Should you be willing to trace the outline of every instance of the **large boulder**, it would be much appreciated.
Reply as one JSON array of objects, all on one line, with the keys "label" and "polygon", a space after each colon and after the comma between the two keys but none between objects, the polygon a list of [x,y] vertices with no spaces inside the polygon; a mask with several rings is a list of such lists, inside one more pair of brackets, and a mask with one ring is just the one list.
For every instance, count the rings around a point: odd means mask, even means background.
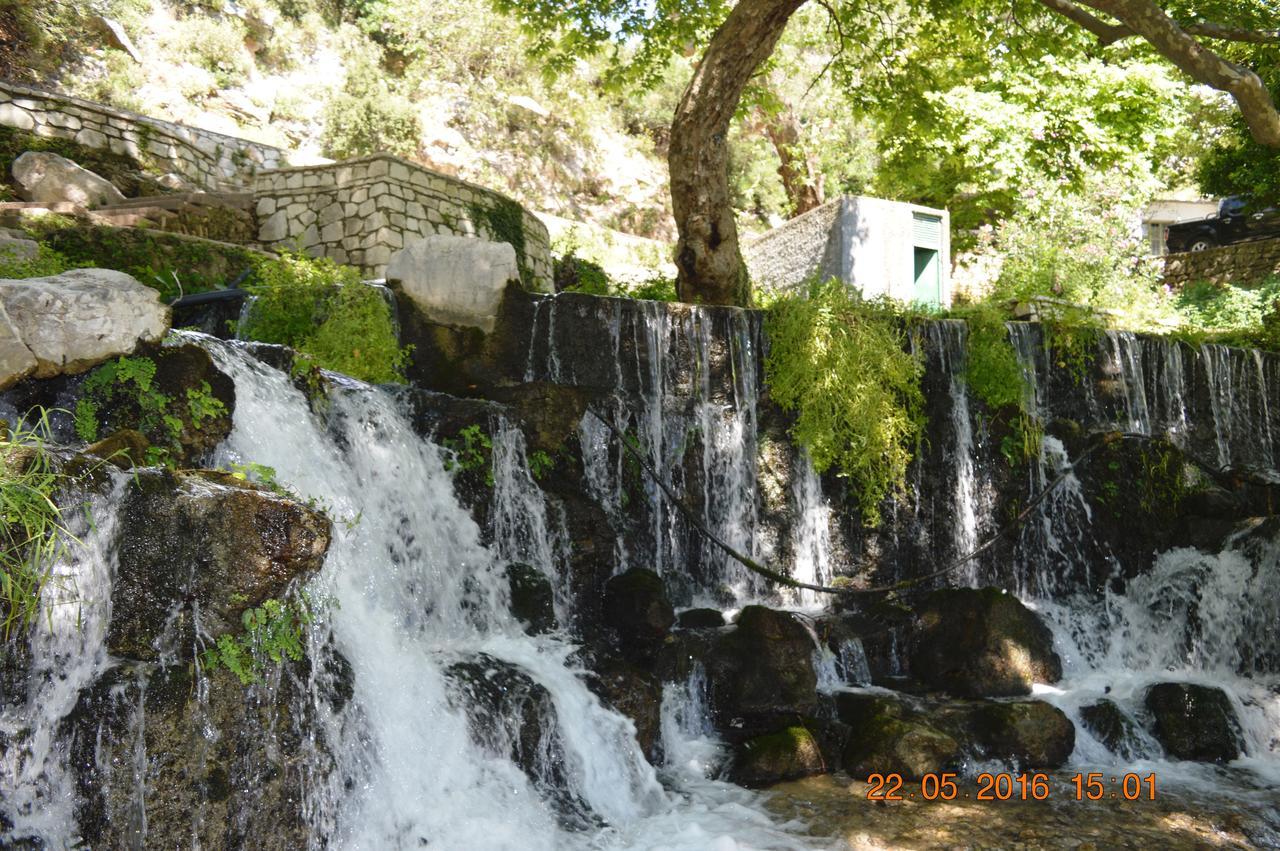
[{"label": "large boulder", "polygon": [[977,750],[983,757],[1016,764],[1020,769],[1057,768],[1065,764],[1074,749],[1075,737],[1074,725],[1060,709],[1041,700],[984,702],[970,711],[967,725]]},{"label": "large boulder", "polygon": [[954,770],[963,762],[964,754],[961,744],[954,736],[930,723],[926,716],[889,695],[855,692],[841,692],[836,695],[838,718],[851,730],[843,755],[843,767],[851,776],[863,778],[872,773],[896,773],[908,778],[917,778],[925,774]]},{"label": "large boulder", "polygon": [[3,301],[0,299],[0,390],[4,390],[35,371],[38,363],[36,357],[23,341],[20,330],[13,322],[4,308]]},{"label": "large boulder", "polygon": [[715,633],[715,640],[706,661],[714,717],[720,729],[727,734],[741,737],[773,731],[800,716],[813,715],[817,707],[816,676],[813,666],[814,643],[809,631],[796,614],[754,605],[745,607],[739,615],[734,629]]},{"label": "large boulder", "polygon": [[1238,758],[1242,752],[1240,726],[1228,697],[1220,688],[1186,683],[1161,683],[1151,687],[1146,693],[1144,702],[1153,719],[1153,734],[1170,755],[1180,760],[1225,763]]},{"label": "large boulder", "polygon": [[392,256],[385,273],[389,285],[402,291],[428,320],[438,324],[478,328],[485,333],[491,332],[496,324],[499,307],[508,284],[521,280],[515,250],[510,244],[457,236],[437,235],[414,240]]},{"label": "large boulder", "polygon": [[1032,683],[1056,683],[1062,676],[1061,661],[1052,646],[1052,634],[1036,614],[1014,597],[995,588],[973,589],[942,589],[927,596],[917,611],[918,623],[910,654],[911,673],[927,686],[959,696],[972,697],[1020,696],[1030,694]]},{"label": "large boulder", "polygon": [[[0,279],[0,306],[9,319],[8,329],[0,322],[0,353],[0,363],[6,370],[0,373],[0,386],[8,385],[31,372],[39,379],[82,372],[113,356],[132,353],[139,344],[159,342],[169,328],[170,310],[160,302],[159,293],[122,272],[102,269],[75,269],[55,276],[17,280]],[[24,360],[16,347],[19,343],[28,350],[35,366],[21,370]]]},{"label": "large boulder", "polygon": [[170,650],[183,659],[193,651],[196,630],[211,638],[242,631],[242,613],[272,598],[281,598],[293,583],[304,580],[320,568],[330,541],[330,520],[319,511],[219,472],[136,471],[122,502],[119,515],[118,571],[112,594],[112,613],[106,647],[114,656],[151,661]]},{"label": "large boulder", "polygon": [[605,625],[617,638],[619,652],[628,659],[643,662],[652,660],[675,621],[674,609],[666,594],[662,578],[652,571],[640,568],[633,568],[608,580],[604,588],[603,609]]},{"label": "large boulder", "polygon": [[90,209],[125,201],[124,195],[109,181],[54,153],[27,151],[14,160],[11,173],[21,188],[20,191],[25,200],[44,204],[69,203]]}]

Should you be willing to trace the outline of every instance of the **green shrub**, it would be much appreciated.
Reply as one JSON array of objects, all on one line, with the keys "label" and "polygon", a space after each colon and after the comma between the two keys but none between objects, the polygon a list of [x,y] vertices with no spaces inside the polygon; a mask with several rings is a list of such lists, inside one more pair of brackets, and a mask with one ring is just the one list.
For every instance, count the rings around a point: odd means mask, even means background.
[{"label": "green shrub", "polygon": [[766,308],[765,326],[769,350],[764,364],[770,397],[785,410],[796,413],[791,434],[807,452],[819,473],[833,467],[852,480],[864,521],[873,526],[879,519],[879,505],[887,495],[901,488],[923,425],[923,397],[920,385],[922,367],[919,358],[907,352],[901,323],[892,313],[865,302],[837,279],[812,285],[807,296],[796,294],[781,295]]},{"label": "green shrub", "polygon": [[398,345],[391,309],[379,290],[363,283],[356,268],[339,265],[326,258],[313,259],[301,254],[284,254],[278,258],[259,262],[255,282],[246,288],[258,298],[240,332],[249,339],[290,346],[322,366],[370,382],[401,382],[410,351]]},{"label": "green shrub", "polygon": [[555,260],[554,269],[555,291],[560,292],[577,292],[594,295],[605,296],[610,295],[610,284],[608,276],[603,267],[596,263],[577,256],[571,252]]},{"label": "green shrub", "polygon": [[343,89],[336,93],[325,107],[323,139],[326,155],[336,159],[355,157],[384,152],[405,156],[415,156],[420,145],[421,129],[416,109],[408,99],[392,91],[375,65],[363,62],[350,69]]},{"label": "green shrub", "polygon": [[673,302],[678,301],[678,297],[674,279],[660,275],[651,278],[637,286],[629,289],[624,294],[633,299]]}]

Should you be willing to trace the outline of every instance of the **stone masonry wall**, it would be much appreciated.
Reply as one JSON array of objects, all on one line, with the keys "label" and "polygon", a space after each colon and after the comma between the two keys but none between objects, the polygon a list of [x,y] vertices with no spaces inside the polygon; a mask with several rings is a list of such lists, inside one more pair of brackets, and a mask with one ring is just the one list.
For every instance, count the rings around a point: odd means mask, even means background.
[{"label": "stone masonry wall", "polygon": [[523,263],[528,272],[530,288],[549,292],[553,274],[548,230],[538,218],[499,193],[440,174],[386,153],[327,165],[288,168],[260,173],[254,182],[259,228],[259,242],[266,248],[297,248],[357,267],[369,278],[382,278],[391,255],[413,237],[437,234],[486,237],[498,241],[512,241],[512,234],[495,233],[478,211],[519,212],[524,242]]},{"label": "stone masonry wall", "polygon": [[1163,283],[1176,289],[1188,284],[1205,281],[1221,284],[1249,285],[1259,283],[1271,276],[1280,275],[1280,238],[1233,244],[1205,250],[1167,255],[1164,260]]},{"label": "stone masonry wall", "polygon": [[0,79],[0,124],[46,137],[67,138],[87,147],[104,148],[132,158],[149,171],[176,174],[200,190],[211,191],[246,188],[259,170],[278,168],[289,163],[286,152],[273,147],[208,131],[176,124],[96,103]]},{"label": "stone masonry wall", "polygon": [[839,274],[838,220],[843,199],[836,199],[797,217],[743,245],[743,255],[753,282],[767,289],[787,289],[814,276],[825,278]]}]

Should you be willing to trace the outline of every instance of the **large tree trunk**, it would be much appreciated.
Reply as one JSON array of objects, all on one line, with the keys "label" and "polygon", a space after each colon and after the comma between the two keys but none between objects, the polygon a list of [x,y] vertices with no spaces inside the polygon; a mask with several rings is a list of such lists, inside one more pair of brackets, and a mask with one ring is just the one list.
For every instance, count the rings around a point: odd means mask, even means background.
[{"label": "large tree trunk", "polygon": [[794,111],[788,103],[779,112],[771,114],[761,114],[761,124],[763,131],[773,146],[779,158],[778,172],[791,207],[791,217],[798,216],[819,206],[824,202],[824,178],[809,152],[802,147],[799,121]]},{"label": "large tree trunk", "polygon": [[789,19],[805,0],[740,0],[715,33],[674,115],[668,158],[673,210],[679,236],[676,250],[677,292],[681,300],[711,304],[748,304],[750,296],[748,276],[741,257],[729,191],[727,139],[730,123],[744,88],[755,70],[772,52]]}]

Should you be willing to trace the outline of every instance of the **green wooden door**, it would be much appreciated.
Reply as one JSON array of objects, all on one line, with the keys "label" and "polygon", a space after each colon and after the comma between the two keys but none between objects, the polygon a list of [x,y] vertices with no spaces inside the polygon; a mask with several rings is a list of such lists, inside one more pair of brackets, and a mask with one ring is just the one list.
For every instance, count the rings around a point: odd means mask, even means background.
[{"label": "green wooden door", "polygon": [[914,247],[914,301],[929,306],[937,306],[941,304],[941,268],[939,250],[932,248]]}]

